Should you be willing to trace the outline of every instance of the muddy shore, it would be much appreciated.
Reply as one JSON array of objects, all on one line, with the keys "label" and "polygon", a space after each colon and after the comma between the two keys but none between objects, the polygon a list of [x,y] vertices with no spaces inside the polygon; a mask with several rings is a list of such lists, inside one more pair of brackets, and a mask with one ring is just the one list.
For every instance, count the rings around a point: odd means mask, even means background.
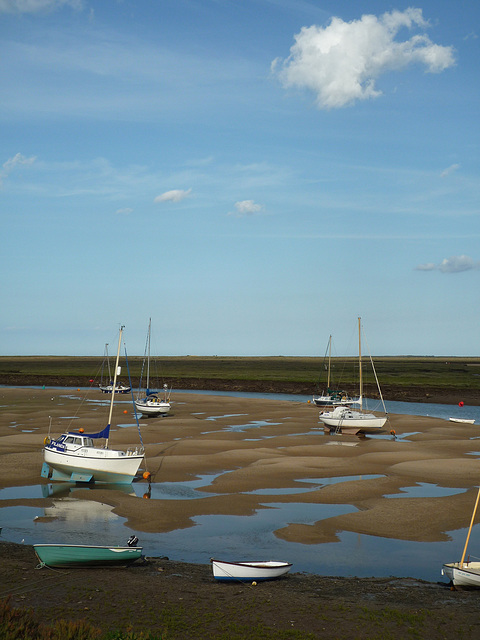
[{"label": "muddy shore", "polygon": [[226,639],[257,638],[336,639],[401,640],[410,637],[432,640],[480,637],[480,599],[478,591],[452,591],[444,585],[403,578],[343,578],[294,573],[280,580],[256,584],[218,583],[212,578],[211,566],[172,562],[165,558],[149,558],[126,569],[40,570],[32,547],[0,542],[0,565],[1,597],[10,596],[11,605],[20,608],[32,608],[41,622],[52,623],[62,617],[71,620],[82,620],[104,630],[127,629],[131,631],[151,631],[170,639]]}]

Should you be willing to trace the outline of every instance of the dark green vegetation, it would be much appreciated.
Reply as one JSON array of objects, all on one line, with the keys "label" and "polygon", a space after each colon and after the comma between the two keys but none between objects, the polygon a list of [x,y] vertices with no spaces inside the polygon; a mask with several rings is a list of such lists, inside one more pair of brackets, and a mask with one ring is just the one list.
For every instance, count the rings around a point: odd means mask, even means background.
[{"label": "dark green vegetation", "polygon": [[[299,393],[308,394],[323,390],[326,386],[326,362],[324,358],[304,357],[209,357],[186,356],[158,358],[153,364],[153,377],[177,389],[204,389]],[[449,395],[455,401],[462,394],[466,403],[480,396],[480,358],[410,357],[377,357],[374,364],[385,399],[397,399],[442,401],[442,396]],[[91,379],[96,386],[101,378],[103,357],[12,357],[2,356],[0,360],[0,384],[13,385],[88,386]],[[358,393],[358,359],[353,357],[345,358],[336,357],[331,360],[331,386],[336,386],[352,393]],[[128,363],[133,386],[138,387],[144,358],[130,356]],[[376,387],[373,369],[366,360],[363,369],[366,394],[375,395]],[[123,362],[122,378],[125,382],[128,378],[128,370]]]}]

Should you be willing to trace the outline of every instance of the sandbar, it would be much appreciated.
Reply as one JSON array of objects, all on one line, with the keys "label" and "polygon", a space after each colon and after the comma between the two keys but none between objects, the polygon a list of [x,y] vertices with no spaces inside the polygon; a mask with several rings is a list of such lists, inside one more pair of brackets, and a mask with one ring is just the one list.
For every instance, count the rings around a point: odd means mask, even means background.
[{"label": "sandbar", "polygon": [[[201,515],[219,514],[248,516],[265,507],[261,489],[277,489],[268,496],[268,503],[345,504],[354,506],[356,511],[309,524],[289,524],[273,533],[281,539],[303,544],[337,541],[339,532],[346,531],[398,539],[429,542],[447,540],[448,532],[469,526],[476,495],[479,465],[474,438],[480,438],[480,425],[454,423],[435,418],[392,414],[381,438],[326,434],[318,420],[318,408],[308,402],[215,395],[211,394],[177,393],[172,398],[172,412],[165,418],[140,418],[140,432],[146,453],[144,469],[150,472],[152,483],[183,482],[205,477],[205,483],[197,489],[209,495],[191,500],[140,499],[123,491],[100,488],[75,491],[76,498],[111,505],[115,513],[127,519],[127,525],[138,531],[167,532],[194,526],[194,518]],[[108,398],[96,390],[86,398],[84,389],[41,389],[3,387],[0,391],[0,488],[48,483],[41,476],[44,438],[82,427],[88,432],[99,431],[107,422]],[[110,447],[121,448],[139,445],[139,436],[129,397],[123,397],[114,407]],[[434,497],[409,497],[407,489],[425,483],[456,490],[453,494]],[[0,500],[0,507],[23,505],[50,506],[52,498]],[[141,479],[145,486],[144,498],[149,498],[149,484]]]}]

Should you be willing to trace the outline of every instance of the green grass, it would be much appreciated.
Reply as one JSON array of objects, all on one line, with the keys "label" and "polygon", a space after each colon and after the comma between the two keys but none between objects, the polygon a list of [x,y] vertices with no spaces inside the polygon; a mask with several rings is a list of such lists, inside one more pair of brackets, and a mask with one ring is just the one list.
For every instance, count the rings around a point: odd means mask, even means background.
[{"label": "green grass", "polygon": [[[192,380],[288,383],[310,385],[314,388],[317,383],[325,386],[326,376],[324,359],[311,357],[220,357],[180,356],[157,358],[153,364],[153,377],[176,384],[183,380]],[[382,388],[391,385],[399,388],[422,387],[443,388],[451,390],[473,389],[480,390],[480,358],[411,357],[379,357],[374,360],[376,370]],[[57,384],[88,386],[90,379],[94,379],[96,384],[100,379],[103,357],[47,357],[33,356],[17,357],[1,356],[0,361],[0,382],[4,384],[22,384],[19,379],[25,380],[24,384],[35,384],[44,377],[48,384],[55,379],[59,380]],[[358,362],[356,358],[337,358],[332,358],[332,386],[349,386],[358,384]],[[142,368],[143,357],[129,357],[129,367],[133,385],[137,387]],[[376,381],[370,366],[366,361],[363,372],[365,384],[372,384]],[[123,365],[122,379],[128,379],[127,368]]]}]

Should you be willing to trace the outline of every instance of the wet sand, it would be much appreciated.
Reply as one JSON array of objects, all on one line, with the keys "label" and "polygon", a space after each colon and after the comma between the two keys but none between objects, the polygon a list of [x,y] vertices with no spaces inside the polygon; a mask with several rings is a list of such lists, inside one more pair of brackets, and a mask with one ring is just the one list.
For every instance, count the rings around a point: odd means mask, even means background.
[{"label": "wet sand", "polygon": [[[110,505],[135,531],[166,532],[193,526],[193,517],[212,514],[249,515],[262,508],[266,497],[247,492],[265,488],[286,489],[269,496],[269,503],[352,504],[359,510],[309,524],[291,524],[274,532],[286,541],[308,544],[336,541],[338,532],[343,531],[414,541],[440,541],[448,539],[446,532],[468,526],[478,486],[478,459],[468,453],[479,449],[473,437],[480,437],[480,425],[466,425],[428,417],[390,415],[383,439],[345,435],[326,435],[318,421],[318,409],[310,403],[183,393],[177,393],[169,417],[140,419],[142,437],[146,451],[146,469],[151,473],[152,483],[187,481],[210,474],[215,478],[200,489],[217,495],[191,500],[142,500],[120,491],[96,489],[76,491],[76,497]],[[74,389],[29,389],[1,388],[0,393],[0,487],[47,483],[40,475],[44,437],[83,427],[87,433],[100,430],[107,423],[108,399],[98,391],[90,392],[88,397],[99,402],[81,402],[85,392]],[[122,397],[115,406],[112,424],[133,424],[112,429],[109,446],[120,448],[139,445],[139,437],[128,398]],[[430,498],[387,498],[418,482],[430,483],[467,490],[452,496]],[[331,484],[303,493],[292,492],[296,487],[301,491],[307,485],[301,480],[371,475],[378,477]],[[49,506],[52,498],[2,500],[0,506],[30,505]]]}]

